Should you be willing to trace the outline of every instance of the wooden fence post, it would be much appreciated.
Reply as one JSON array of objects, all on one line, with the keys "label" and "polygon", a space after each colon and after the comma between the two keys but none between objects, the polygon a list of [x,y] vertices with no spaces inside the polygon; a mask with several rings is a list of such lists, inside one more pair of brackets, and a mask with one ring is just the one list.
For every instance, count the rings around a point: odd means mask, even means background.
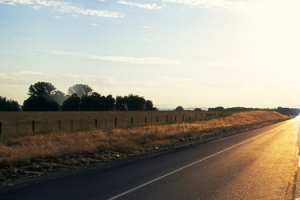
[{"label": "wooden fence post", "polygon": [[94,123],[95,121],[95,129],[99,128],[98,127],[97,119],[95,119]]},{"label": "wooden fence post", "polygon": [[32,132],[35,132],[35,122],[36,121],[32,120]]},{"label": "wooden fence post", "polygon": [[61,130],[61,120],[58,120],[58,128],[60,132]]},{"label": "wooden fence post", "polygon": [[177,116],[175,116],[175,123],[177,120]]},{"label": "wooden fence post", "polygon": [[158,116],[156,116],[156,123],[158,123]]},{"label": "wooden fence post", "polygon": [[182,120],[184,123],[185,118],[183,114]]},{"label": "wooden fence post", "polygon": [[115,128],[117,125],[117,118],[115,116]]},{"label": "wooden fence post", "polygon": [[16,124],[16,132],[18,135],[18,128],[19,124],[17,119]]},{"label": "wooden fence post", "polygon": [[147,117],[145,117],[145,126],[147,123]]},{"label": "wooden fence post", "polygon": [[71,131],[73,131],[73,120],[70,121],[71,125]]},{"label": "wooden fence post", "polygon": [[0,122],[0,136],[2,133],[2,122]]},{"label": "wooden fence post", "polygon": [[133,126],[133,118],[131,118],[131,126]]}]

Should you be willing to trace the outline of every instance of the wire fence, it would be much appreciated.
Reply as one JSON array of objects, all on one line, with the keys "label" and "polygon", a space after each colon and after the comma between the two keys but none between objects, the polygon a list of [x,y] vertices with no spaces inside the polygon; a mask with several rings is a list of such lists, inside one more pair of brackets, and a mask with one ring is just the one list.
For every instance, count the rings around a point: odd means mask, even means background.
[{"label": "wire fence", "polygon": [[219,117],[225,116],[230,114],[230,112],[221,112],[173,112],[161,112],[143,113],[145,114],[136,112],[132,116],[124,114],[112,116],[114,115],[102,115],[94,116],[90,114],[88,115],[74,116],[73,119],[71,115],[64,116],[60,119],[55,117],[55,115],[48,118],[46,118],[48,114],[44,114],[43,117],[35,117],[35,119],[30,119],[30,112],[23,120],[19,115],[18,119],[0,119],[0,135],[7,134],[41,133],[53,132],[58,131],[63,131],[67,132],[74,131],[87,130],[100,129],[104,130],[114,128],[127,128],[139,126],[152,125],[160,125],[172,123],[193,122],[199,120],[204,120]]}]

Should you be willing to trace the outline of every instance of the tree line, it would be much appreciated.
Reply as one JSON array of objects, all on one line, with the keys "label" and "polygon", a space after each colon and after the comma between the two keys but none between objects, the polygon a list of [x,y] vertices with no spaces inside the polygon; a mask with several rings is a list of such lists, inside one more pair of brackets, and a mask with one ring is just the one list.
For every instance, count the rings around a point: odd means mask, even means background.
[{"label": "tree line", "polygon": [[[266,109],[256,108],[236,107],[226,108],[220,106],[213,108],[209,108],[208,111],[226,111],[243,111],[260,110],[265,110]],[[289,116],[298,116],[300,113],[300,109],[296,108],[289,108],[279,107],[275,109],[267,109],[267,110],[272,110],[276,111],[282,114]]]},{"label": "tree line", "polygon": [[[117,96],[115,99],[111,94],[104,96],[94,91],[90,86],[83,84],[76,84],[68,88],[68,94],[66,95],[55,87],[52,83],[46,82],[38,82],[30,86],[28,93],[29,97],[24,101],[22,106],[16,101],[0,96],[0,111],[17,111],[21,110],[28,111],[57,111],[61,110],[66,111],[110,111],[114,110],[119,111],[123,111],[130,110],[134,111],[145,110],[152,111],[158,110],[153,104],[153,102],[137,95],[130,94],[127,96]],[[258,110],[262,110],[259,108],[251,108],[239,107],[225,108],[221,106],[213,108],[208,108],[208,111],[237,111]],[[294,108],[287,108],[279,107],[273,110],[286,115],[292,115],[296,116],[300,114],[300,109]],[[183,106],[179,106],[174,109],[176,111],[184,111]],[[195,108],[194,111],[201,111],[201,108]]]},{"label": "tree line", "polygon": [[12,100],[8,99],[5,97],[0,96],[0,111],[19,111],[20,109],[20,107],[17,101]]},{"label": "tree line", "polygon": [[279,107],[275,110],[278,112],[282,114],[290,116],[290,115],[294,116],[298,116],[300,112],[300,109],[293,108],[289,108]]},{"label": "tree line", "polygon": [[108,111],[117,110],[121,111],[130,110],[136,111],[141,110],[146,110],[153,111],[158,109],[152,104],[154,103],[150,100],[146,100],[145,98],[138,95],[129,94],[128,96],[118,96],[115,98],[110,94],[106,96],[102,96],[102,95],[94,91],[90,86],[83,84],[76,84],[68,88],[68,95],[66,95],[55,87],[52,83],[46,82],[38,82],[30,86],[28,93],[29,97],[24,101],[21,108],[17,101],[12,100],[8,100],[0,96],[0,111],[16,111],[21,109],[25,111],[57,111],[61,110],[66,111]]}]

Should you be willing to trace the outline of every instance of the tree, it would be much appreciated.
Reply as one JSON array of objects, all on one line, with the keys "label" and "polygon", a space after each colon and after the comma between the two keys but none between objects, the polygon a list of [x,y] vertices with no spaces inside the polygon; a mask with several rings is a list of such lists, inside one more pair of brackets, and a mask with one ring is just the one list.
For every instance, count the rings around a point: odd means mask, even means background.
[{"label": "tree", "polygon": [[127,100],[127,97],[117,96],[116,99],[116,110],[121,111],[123,111],[128,110],[127,103],[126,104]]},{"label": "tree", "polygon": [[202,109],[200,108],[195,108],[194,111],[202,111]]},{"label": "tree", "polygon": [[145,105],[145,110],[150,111],[155,111],[158,109],[155,107],[153,107],[153,102],[150,100],[146,100]]},{"label": "tree", "polygon": [[215,108],[209,108],[208,111],[223,111],[226,109],[224,107],[220,106],[219,106]]},{"label": "tree", "polygon": [[24,101],[23,106],[23,110],[26,111],[53,111],[60,110],[59,104],[52,98],[56,97],[56,94],[63,94],[62,92],[58,92],[54,86],[50,83],[46,82],[37,82],[36,84],[30,85],[28,94],[30,97],[26,100]]},{"label": "tree", "polygon": [[127,96],[123,96],[125,97],[119,96],[117,96],[116,99],[115,109],[120,111],[129,110],[135,111],[144,110],[157,110],[157,108],[152,106],[154,105],[153,104],[151,100],[147,100],[147,102],[144,97],[141,97],[137,95],[130,94]]},{"label": "tree", "polygon": [[97,110],[97,111],[102,110],[104,109],[104,105],[105,101],[104,98],[100,97],[102,96],[96,92],[91,93],[93,94],[87,95],[83,95],[81,98],[81,110],[86,110],[90,111]]},{"label": "tree", "polygon": [[292,110],[292,115],[297,116],[300,114],[300,109],[294,108]]},{"label": "tree", "polygon": [[74,94],[72,95],[67,99],[63,102],[62,109],[65,111],[79,111],[80,109],[80,105],[81,99],[76,95],[78,94]]},{"label": "tree", "polygon": [[55,91],[54,90],[50,96],[48,96],[49,99],[56,102],[60,105],[63,105],[63,103],[68,97],[62,92],[58,90]]},{"label": "tree", "polygon": [[279,107],[275,110],[280,113],[288,116],[292,115],[294,116],[298,116],[300,112],[300,109],[292,108],[287,108]]},{"label": "tree", "polygon": [[225,110],[232,111],[243,111],[256,110],[253,108],[239,107],[230,107],[232,108],[228,108]]},{"label": "tree", "polygon": [[0,96],[0,111],[19,111],[20,109],[20,107],[17,101],[11,100],[7,100],[7,98],[5,97]]},{"label": "tree", "polygon": [[110,111],[114,110],[116,101],[111,94],[109,96],[108,94],[106,98],[105,99],[105,103],[104,110]]},{"label": "tree", "polygon": [[25,100],[22,107],[24,111],[56,111],[60,110],[60,107],[57,102],[50,100],[42,96],[32,96]]},{"label": "tree", "polygon": [[71,95],[75,93],[80,97],[85,96],[83,95],[87,96],[91,95],[91,94],[93,90],[90,86],[83,84],[76,84],[71,87],[69,87],[68,91],[69,95]]},{"label": "tree", "polygon": [[144,97],[140,97],[137,95],[130,94],[127,98],[126,101],[127,107],[128,105],[128,110],[136,111],[140,110],[144,110],[145,108],[145,103],[146,101]]},{"label": "tree", "polygon": [[184,108],[181,106],[177,106],[175,109],[175,111],[184,111]]},{"label": "tree", "polygon": [[43,97],[47,98],[51,95],[55,93],[56,88],[50,83],[46,82],[38,82],[33,85],[30,85],[28,95],[32,97]]}]

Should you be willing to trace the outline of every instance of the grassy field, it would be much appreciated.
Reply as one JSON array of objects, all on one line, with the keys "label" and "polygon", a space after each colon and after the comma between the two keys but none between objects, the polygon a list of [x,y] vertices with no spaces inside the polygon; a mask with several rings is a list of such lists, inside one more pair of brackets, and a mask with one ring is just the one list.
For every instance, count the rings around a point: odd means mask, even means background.
[{"label": "grassy field", "polygon": [[77,169],[88,165],[104,163],[113,160],[124,159],[133,156],[144,154],[153,150],[159,151],[168,149],[172,145],[185,141],[190,141],[207,137],[212,136],[221,132],[234,132],[237,128],[261,124],[267,122],[276,122],[288,119],[288,117],[272,111],[250,111],[248,112],[237,112],[227,116],[195,121],[164,124],[147,125],[130,127],[116,127],[104,130],[94,129],[83,131],[64,132],[64,131],[34,134],[13,135],[9,136],[3,134],[0,138],[0,180],[5,182],[19,176],[39,176],[57,169],[68,168],[73,168]]},{"label": "grassy field", "polygon": [[126,127],[146,125],[162,124],[196,120],[203,119],[210,117],[224,115],[226,112],[217,112],[185,111],[181,112],[169,111],[129,111],[123,112],[119,111],[117,112],[111,111],[107,112],[103,111],[93,111],[89,112],[0,112],[0,121],[2,124],[2,134],[6,135],[25,134],[32,133],[33,131],[32,121],[34,121],[34,132],[51,132],[60,130],[65,132],[82,130],[97,129],[106,130],[115,127]]}]

